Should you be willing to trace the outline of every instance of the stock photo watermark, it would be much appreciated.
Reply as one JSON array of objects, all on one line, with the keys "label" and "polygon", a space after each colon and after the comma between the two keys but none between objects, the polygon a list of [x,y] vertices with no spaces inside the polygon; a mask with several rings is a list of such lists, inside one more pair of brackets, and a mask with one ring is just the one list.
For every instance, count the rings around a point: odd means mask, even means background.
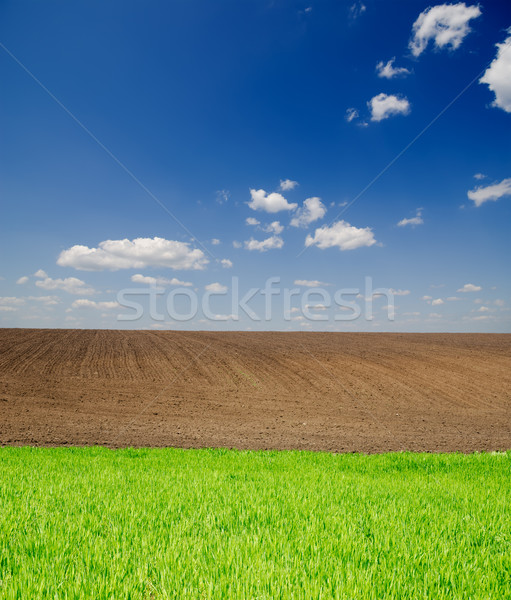
[{"label": "stock photo watermark", "polygon": [[[120,307],[127,309],[127,313],[117,313],[117,320],[121,322],[132,322],[147,318],[155,322],[171,321],[180,322],[192,321],[198,317],[208,321],[238,321],[242,318],[255,322],[270,322],[277,318],[289,322],[296,320],[317,321],[354,321],[358,319],[372,321],[374,317],[374,300],[382,298],[386,300],[384,317],[391,322],[395,317],[394,293],[391,288],[374,288],[372,277],[366,276],[364,288],[335,288],[329,285],[309,287],[291,287],[281,286],[281,277],[269,277],[262,287],[252,287],[243,293],[240,289],[240,277],[233,276],[229,286],[220,285],[210,286],[202,292],[188,287],[177,287],[170,290],[155,284],[141,288],[125,288],[118,291],[117,300]],[[213,309],[213,305],[220,302],[229,308],[229,314],[221,313]]]}]

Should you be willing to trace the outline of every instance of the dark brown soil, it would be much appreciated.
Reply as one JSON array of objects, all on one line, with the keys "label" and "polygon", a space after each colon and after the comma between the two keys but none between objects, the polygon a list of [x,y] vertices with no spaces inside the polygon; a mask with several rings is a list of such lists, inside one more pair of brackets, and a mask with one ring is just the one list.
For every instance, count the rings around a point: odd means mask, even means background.
[{"label": "dark brown soil", "polygon": [[0,445],[69,445],[218,447],[249,449],[296,449],[344,452],[505,450],[511,448],[511,335],[475,334],[424,334],[181,332],[0,329]]}]

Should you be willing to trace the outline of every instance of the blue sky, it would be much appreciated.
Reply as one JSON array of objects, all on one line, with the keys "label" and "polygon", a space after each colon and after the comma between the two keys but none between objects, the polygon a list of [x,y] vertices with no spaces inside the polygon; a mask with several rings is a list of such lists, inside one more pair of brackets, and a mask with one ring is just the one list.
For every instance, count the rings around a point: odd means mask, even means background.
[{"label": "blue sky", "polygon": [[[416,1],[182,1],[166,2],[3,2],[0,7],[0,71],[3,83],[0,105],[2,224],[0,282],[0,325],[4,327],[55,327],[421,331],[511,331],[510,241],[511,185],[511,4],[502,1],[438,4]],[[271,319],[254,322],[245,314],[232,319],[233,276],[242,291],[265,287],[268,277],[281,278],[276,287],[300,290],[287,317],[278,296],[273,297]],[[394,320],[389,320],[385,297],[374,299],[373,319],[336,320],[335,290],[359,288],[364,309],[366,277],[372,278],[374,288],[397,290]],[[120,289],[151,289],[151,277],[162,291],[155,300],[164,319],[151,318],[147,294],[138,298],[145,310],[137,321],[119,321],[118,316],[131,310],[118,306]],[[177,321],[164,312],[168,295],[174,291],[176,307],[186,313],[187,297],[175,291],[186,289],[200,300],[213,283],[212,313],[228,317],[212,321],[199,312],[193,318]],[[334,304],[311,310],[326,320],[304,318],[303,306],[324,303],[320,296],[302,299],[315,282],[329,293]],[[260,312],[266,299],[257,293],[250,305]]]}]

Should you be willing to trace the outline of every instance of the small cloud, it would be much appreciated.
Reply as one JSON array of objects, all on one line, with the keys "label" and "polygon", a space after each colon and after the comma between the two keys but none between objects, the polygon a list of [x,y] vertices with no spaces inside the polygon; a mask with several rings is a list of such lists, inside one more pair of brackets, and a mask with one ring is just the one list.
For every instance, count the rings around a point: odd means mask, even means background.
[{"label": "small cloud", "polygon": [[446,301],[460,301],[461,299],[461,298],[453,296],[451,296],[446,298]]},{"label": "small cloud", "polygon": [[279,221],[273,221],[273,222],[261,228],[264,232],[268,233],[272,233],[278,235],[284,230],[284,228],[280,223]]},{"label": "small cloud", "polygon": [[378,122],[396,115],[408,115],[411,110],[409,100],[405,97],[399,97],[395,95],[388,95],[384,93],[380,93],[374,97],[367,103],[371,113],[371,121]]},{"label": "small cloud", "polygon": [[359,113],[357,109],[353,108],[348,108],[346,111],[345,118],[347,122],[351,122],[359,117]]},{"label": "small cloud", "polygon": [[410,294],[410,290],[406,290],[389,288],[389,292],[396,296],[405,296]]},{"label": "small cloud", "polygon": [[216,200],[219,204],[223,204],[229,201],[230,197],[230,192],[227,190],[221,189],[223,190],[217,190],[216,193]]},{"label": "small cloud", "polygon": [[463,287],[458,289],[457,292],[461,292],[464,293],[481,291],[482,287],[480,286],[475,285],[471,283],[466,283]]},{"label": "small cloud", "polygon": [[352,20],[355,20],[359,18],[367,9],[366,5],[365,5],[360,1],[356,1],[350,6],[349,11],[349,15]]},{"label": "small cloud", "polygon": [[241,242],[237,241],[233,241],[232,244],[234,248],[238,249],[242,247],[242,246]]},{"label": "small cloud", "polygon": [[21,285],[25,284],[29,281],[29,277],[27,276],[21,276],[16,282],[16,284]]},{"label": "small cloud", "polygon": [[176,278],[169,279],[160,277],[145,276],[141,274],[134,274],[131,278],[131,282],[149,285],[172,286],[189,287],[193,285],[191,282],[182,281]]},{"label": "small cloud", "polygon": [[85,309],[90,308],[98,310],[111,309],[119,308],[120,306],[118,302],[114,301],[103,301],[97,302],[92,300],[86,299],[79,299],[75,301],[70,305],[74,308]]},{"label": "small cloud", "polygon": [[394,67],[395,56],[386,63],[382,61],[378,62],[376,66],[376,70],[378,77],[383,78],[390,79],[407,76],[411,73],[407,68],[401,67]]},{"label": "small cloud", "polygon": [[397,223],[397,226],[401,227],[406,226],[410,226],[414,227],[418,225],[420,225],[424,223],[422,216],[422,208],[418,208],[416,211],[416,216],[412,218],[404,218]]},{"label": "small cloud", "polygon": [[473,177],[478,180],[481,180],[487,177],[487,176],[481,173],[475,173]]},{"label": "small cloud", "polygon": [[302,208],[298,209],[294,218],[291,220],[290,225],[294,227],[307,227],[310,223],[323,218],[327,211],[327,210],[319,197],[312,197],[305,200]]},{"label": "small cloud", "polygon": [[438,50],[447,47],[457,49],[471,30],[469,24],[470,20],[477,18],[482,14],[478,5],[468,6],[463,2],[456,4],[445,4],[429,7],[421,13],[413,25],[412,30],[412,37],[409,43],[409,48],[415,57],[419,56],[426,48],[431,39]]},{"label": "small cloud", "polygon": [[329,285],[331,285],[317,280],[294,280],[294,285],[302,286],[307,287],[321,287]]},{"label": "small cloud", "polygon": [[73,277],[62,279],[59,278],[55,279],[50,278],[44,270],[39,270],[34,274],[39,279],[35,284],[36,286],[46,290],[61,290],[74,295],[90,295],[95,293],[94,289],[83,281],[77,278]]},{"label": "small cloud", "polygon": [[205,286],[206,291],[214,293],[222,294],[226,293],[228,289],[227,286],[225,286],[217,282],[215,282]]},{"label": "small cloud", "polygon": [[442,318],[442,315],[438,313],[430,313],[429,316],[429,318],[438,319]]},{"label": "small cloud", "polygon": [[251,200],[247,205],[253,210],[260,210],[271,213],[274,213],[285,210],[293,210],[297,207],[297,203],[290,203],[279,193],[275,192],[267,194],[265,190],[261,189],[259,190],[251,189],[250,192],[251,196]]},{"label": "small cloud", "polygon": [[496,299],[494,302],[495,305],[501,307],[503,307],[505,305],[505,301],[501,299]]},{"label": "small cloud", "polygon": [[321,249],[337,247],[342,251],[355,249],[366,246],[371,246],[377,243],[371,228],[358,228],[349,224],[348,222],[341,220],[330,226],[326,226],[316,229],[314,235],[309,234],[305,241],[305,246],[308,247],[314,245]]},{"label": "small cloud", "polygon": [[428,295],[424,295],[421,299],[425,301],[431,301],[432,299],[432,297]]},{"label": "small cloud", "polygon": [[220,262],[223,268],[232,268],[233,266],[233,264],[231,260],[229,259],[221,259],[221,261]]},{"label": "small cloud", "polygon": [[222,242],[219,239],[215,238],[214,237],[211,241],[212,245],[218,245]]},{"label": "small cloud", "polygon": [[251,217],[247,217],[245,221],[247,225],[254,226],[260,225],[260,221],[255,218]]},{"label": "small cloud", "polygon": [[249,240],[244,242],[245,248],[250,251],[255,251],[264,252],[273,249],[281,249],[284,244],[283,239],[275,235],[263,240],[259,241],[252,238]]},{"label": "small cloud", "polygon": [[280,180],[280,185],[279,187],[281,191],[287,191],[292,190],[299,185],[297,181],[295,181],[288,179],[284,179],[286,180]]},{"label": "small cloud", "polygon": [[431,303],[432,306],[436,306],[443,305],[444,303],[444,301],[440,298],[436,298],[438,299],[433,299]]},{"label": "small cloud", "polygon": [[486,186],[480,186],[472,190],[467,193],[468,198],[473,201],[477,208],[487,201],[496,201],[503,197],[511,195],[511,178],[507,178],[498,183]]}]

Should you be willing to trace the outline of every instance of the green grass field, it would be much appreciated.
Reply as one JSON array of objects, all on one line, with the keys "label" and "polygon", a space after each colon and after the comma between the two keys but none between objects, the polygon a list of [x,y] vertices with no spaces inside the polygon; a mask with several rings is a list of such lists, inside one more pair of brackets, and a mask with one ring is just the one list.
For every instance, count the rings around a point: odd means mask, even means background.
[{"label": "green grass field", "polygon": [[395,454],[367,456],[296,452],[244,452],[220,450],[132,449],[113,451],[101,448],[50,449],[2,448],[0,452],[0,598],[31,600],[42,598],[139,599],[181,598],[185,599],[328,598],[511,598],[511,453],[456,455]]}]

